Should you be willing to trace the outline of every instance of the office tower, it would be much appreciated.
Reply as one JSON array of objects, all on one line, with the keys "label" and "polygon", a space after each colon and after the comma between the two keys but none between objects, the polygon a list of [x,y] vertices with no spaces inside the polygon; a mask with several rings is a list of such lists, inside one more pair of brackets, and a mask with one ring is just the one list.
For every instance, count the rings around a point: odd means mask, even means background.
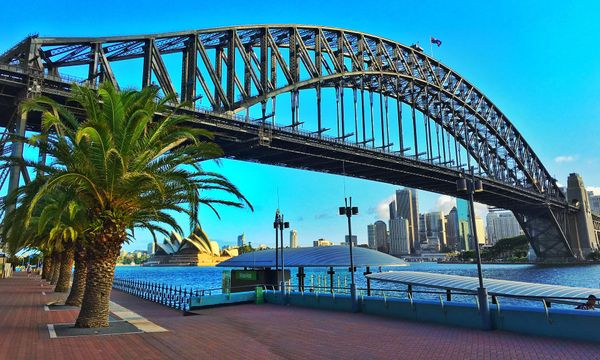
[{"label": "office tower", "polygon": [[458,198],[456,200],[457,215],[459,232],[458,233],[458,250],[465,251],[473,249],[472,244],[470,233],[469,205],[468,201]]},{"label": "office tower", "polygon": [[594,195],[594,193],[593,192],[589,192],[589,196],[591,212],[597,215],[600,215],[600,195]]},{"label": "office tower", "polygon": [[237,237],[237,246],[239,247],[243,247],[245,244],[245,233],[243,233]]},{"label": "office tower", "polygon": [[148,243],[147,247],[147,251],[149,255],[154,254],[156,250],[156,244],[153,240],[152,242]]},{"label": "office tower", "polygon": [[289,247],[292,248],[296,248],[298,247],[297,240],[297,231],[294,229],[290,231],[290,238]]},{"label": "office tower", "polygon": [[409,237],[411,253],[414,254],[420,252],[419,236],[419,224],[418,207],[417,190],[405,188],[403,189],[396,190],[396,217],[407,219],[409,222]]},{"label": "office tower", "polygon": [[446,237],[445,220],[442,212],[432,212],[425,214],[425,227],[426,241],[429,246],[429,251],[433,251],[436,252],[441,250],[446,247],[447,243]]},{"label": "office tower", "polygon": [[387,240],[388,242],[387,226],[385,222],[379,220],[374,223],[375,231],[375,238],[376,250],[383,252],[388,252],[388,247]]},{"label": "office tower", "polygon": [[487,226],[486,227],[488,242],[493,245],[499,240],[518,236],[523,234],[521,227],[513,213],[509,211],[505,211],[491,210],[486,217]]},{"label": "office tower", "polygon": [[374,224],[370,224],[367,226],[368,236],[368,247],[371,249],[376,249],[376,241],[375,226]]},{"label": "office tower", "polygon": [[390,219],[389,224],[389,232],[390,254],[395,256],[408,255],[410,252],[409,229],[409,222],[407,219],[399,218]]},{"label": "office tower", "polygon": [[389,219],[393,219],[397,218],[397,210],[396,203],[397,202],[393,201],[389,203]]},{"label": "office tower", "polygon": [[425,214],[419,214],[418,221],[419,226],[418,227],[419,231],[418,232],[418,236],[419,242],[421,245],[421,249],[422,248],[424,247],[422,245],[427,244],[427,226],[425,218],[426,218]]},{"label": "office tower", "polygon": [[447,245],[450,249],[455,250],[459,249],[458,244],[459,224],[458,219],[457,208],[453,207],[446,217],[446,231]]},{"label": "office tower", "polygon": [[481,245],[487,243],[486,238],[485,230],[485,226],[482,218],[476,215],[475,220],[476,230],[478,243]]},{"label": "office tower", "polygon": [[[353,246],[357,246],[357,237],[356,235],[352,235],[352,242]],[[345,239],[343,244],[348,245],[349,245],[349,236],[347,235],[345,235]]]}]

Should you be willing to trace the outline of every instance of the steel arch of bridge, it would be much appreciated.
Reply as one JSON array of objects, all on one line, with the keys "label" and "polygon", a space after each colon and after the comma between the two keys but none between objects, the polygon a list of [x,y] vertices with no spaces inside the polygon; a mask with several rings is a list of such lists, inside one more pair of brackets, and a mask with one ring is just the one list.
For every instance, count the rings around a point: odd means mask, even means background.
[{"label": "steel arch of bridge", "polygon": [[[548,249],[560,248],[559,254],[571,253],[564,231],[566,199],[554,180],[523,137],[509,120],[483,93],[453,70],[415,48],[365,33],[328,27],[291,25],[258,25],[231,27],[161,34],[88,38],[66,38],[30,37],[0,56],[0,64],[23,66],[38,71],[45,77],[62,78],[69,67],[87,67],[85,83],[94,86],[100,81],[110,81],[119,86],[113,67],[117,61],[143,59],[141,86],[151,86],[156,81],[164,94],[176,94],[179,102],[195,103],[203,96],[216,113],[231,114],[259,106],[261,115],[258,120],[274,122],[275,102],[278,95],[289,93],[291,98],[291,121],[283,126],[292,131],[299,130],[299,92],[310,89],[315,92],[317,111],[316,135],[325,137],[327,130],[322,126],[321,92],[328,88],[336,88],[337,111],[338,121],[336,141],[350,142],[353,135],[356,143],[391,152],[391,141],[388,133],[386,139],[383,109],[383,98],[386,105],[386,122],[388,114],[387,97],[410,106],[413,126],[415,122],[415,111],[442,128],[442,140],[444,133],[468,153],[465,165],[457,149],[454,160],[448,144],[448,159],[435,159],[431,150],[425,157],[419,152],[416,129],[411,142],[405,143],[402,131],[402,106],[398,104],[399,132],[399,148],[395,155],[457,170],[477,164],[480,176],[538,196],[541,200],[538,208],[527,214],[517,214],[528,235],[535,237],[550,233],[559,240],[553,240]],[[369,98],[378,93],[381,113],[381,137],[369,136],[365,130],[364,99],[365,92]],[[355,122],[357,119],[357,92],[362,104],[362,138],[356,125],[353,134],[346,133],[344,117],[344,88],[353,92]],[[172,80],[174,72],[164,57],[178,53],[182,62],[180,87]],[[540,223],[544,224],[528,232],[527,223]],[[430,148],[433,140],[428,139],[425,147]]]}]

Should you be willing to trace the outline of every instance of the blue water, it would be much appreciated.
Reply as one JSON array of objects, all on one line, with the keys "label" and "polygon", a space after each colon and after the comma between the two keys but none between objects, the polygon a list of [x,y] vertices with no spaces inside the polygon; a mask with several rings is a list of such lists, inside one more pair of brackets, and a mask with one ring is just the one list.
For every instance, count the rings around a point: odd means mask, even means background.
[{"label": "blue water", "polygon": [[[489,278],[581,287],[600,288],[600,265],[585,265],[552,267],[533,265],[483,265],[484,278]],[[133,279],[164,284],[193,289],[220,289],[222,285],[222,272],[228,268],[212,267],[124,267],[117,267],[115,277]],[[383,268],[382,271],[392,270],[405,271],[418,271],[467,276],[477,276],[476,265],[469,264],[410,263],[408,267]],[[308,268],[306,270],[305,286],[329,286],[329,277],[326,273],[327,268]],[[350,282],[350,273],[341,268],[336,270],[334,278],[334,286],[347,287]],[[405,285],[384,283],[373,281],[372,288],[389,289],[406,289]],[[366,280],[362,273],[366,270],[362,268],[356,272],[356,282],[358,288],[366,288]],[[455,301],[474,302],[473,297],[466,297],[455,296]],[[502,299],[503,304],[524,304],[524,302],[511,299]],[[414,298],[438,298],[437,295],[416,294]],[[297,284],[296,269],[292,269],[292,284]],[[375,272],[380,269],[370,269]]]}]

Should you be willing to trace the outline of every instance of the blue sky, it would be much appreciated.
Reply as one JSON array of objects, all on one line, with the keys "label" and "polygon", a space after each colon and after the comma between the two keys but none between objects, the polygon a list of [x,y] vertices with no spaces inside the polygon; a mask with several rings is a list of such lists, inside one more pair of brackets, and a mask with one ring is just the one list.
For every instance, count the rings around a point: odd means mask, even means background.
[{"label": "blue sky", "polygon": [[[152,33],[233,25],[294,23],[332,26],[367,32],[407,44],[419,42],[429,51],[428,38],[433,35],[444,43],[434,50],[434,56],[472,82],[502,109],[525,137],[551,173],[564,185],[569,172],[580,172],[587,186],[600,188],[600,64],[600,51],[598,45],[600,3],[593,1],[568,4],[561,1],[532,2],[522,1],[506,1],[499,4],[476,1],[451,2],[443,1],[381,1],[374,5],[363,2],[343,1],[283,1],[276,5],[271,2],[239,1],[218,2],[152,1],[105,1],[98,3],[56,0],[51,3],[30,1],[24,16],[21,6],[4,7],[0,19],[3,25],[0,37],[0,53],[32,32],[43,36],[92,36]],[[203,208],[201,220],[209,235],[222,244],[234,243],[238,233],[245,232],[249,241],[273,245],[272,218],[278,203],[294,228],[298,230],[300,245],[308,245],[319,237],[341,242],[346,231],[344,218],[336,215],[336,208],[342,203],[344,195],[352,195],[362,214],[354,219],[360,242],[366,242],[366,225],[378,218],[395,187],[385,184],[250,163],[224,161],[218,169],[238,185],[255,206],[254,214],[246,209],[221,209],[222,221]],[[425,211],[448,207],[448,199],[420,191],[421,209]],[[138,232],[138,238],[126,249],[145,248],[149,236]],[[211,170],[217,165],[206,164]]]}]

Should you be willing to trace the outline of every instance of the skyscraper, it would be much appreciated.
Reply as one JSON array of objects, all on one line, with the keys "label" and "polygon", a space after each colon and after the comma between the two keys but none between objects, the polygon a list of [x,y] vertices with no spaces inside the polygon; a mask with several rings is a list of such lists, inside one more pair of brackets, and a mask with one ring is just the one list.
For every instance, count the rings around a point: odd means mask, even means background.
[{"label": "skyscraper", "polygon": [[409,223],[407,219],[399,218],[390,219],[389,224],[389,232],[390,254],[395,256],[406,255],[410,254],[409,229]]},{"label": "skyscraper", "polygon": [[485,226],[482,218],[476,215],[475,220],[476,227],[477,239],[479,244],[485,244],[487,243],[486,238]]},{"label": "skyscraper", "polygon": [[292,248],[296,248],[298,247],[297,242],[297,231],[294,229],[290,231],[290,236],[289,247]]},{"label": "skyscraper", "polygon": [[458,243],[459,225],[458,219],[457,208],[453,207],[446,217],[447,220],[446,225],[446,231],[447,245],[450,249],[455,250],[459,249]]},{"label": "skyscraper", "polygon": [[390,219],[394,219],[397,218],[397,210],[396,203],[397,202],[393,201],[389,203],[389,211]]},{"label": "skyscraper", "polygon": [[370,224],[367,226],[368,236],[368,245],[370,249],[375,249],[377,248],[376,241],[376,237],[375,226],[374,224]]},{"label": "skyscraper", "polygon": [[458,234],[458,250],[465,251],[472,249],[471,242],[469,234],[470,234],[469,205],[467,201],[463,199],[457,198],[456,200],[457,206]]},{"label": "skyscraper", "polygon": [[396,204],[397,208],[396,212],[396,216],[402,218],[409,220],[409,229],[410,253],[416,253],[420,252],[419,235],[419,219],[417,190],[405,188],[403,189],[396,190]]},{"label": "skyscraper", "polygon": [[385,222],[379,220],[374,223],[375,230],[376,250],[387,253],[389,251],[388,247],[388,243],[387,226]]},{"label": "skyscraper", "polygon": [[590,191],[588,194],[591,211],[591,212],[597,214],[595,215],[600,215],[600,195],[594,195],[594,193]]},{"label": "skyscraper", "polygon": [[442,212],[432,212],[425,214],[426,238],[429,245],[429,251],[439,251],[446,247],[447,243],[446,237],[445,220]]},{"label": "skyscraper", "polygon": [[245,233],[243,233],[237,237],[237,246],[239,247],[243,247],[245,244]]},{"label": "skyscraper", "polygon": [[486,219],[487,224],[486,227],[487,235],[489,243],[493,245],[499,240],[518,236],[524,233],[523,232],[517,220],[511,211],[491,211],[487,214]]}]

